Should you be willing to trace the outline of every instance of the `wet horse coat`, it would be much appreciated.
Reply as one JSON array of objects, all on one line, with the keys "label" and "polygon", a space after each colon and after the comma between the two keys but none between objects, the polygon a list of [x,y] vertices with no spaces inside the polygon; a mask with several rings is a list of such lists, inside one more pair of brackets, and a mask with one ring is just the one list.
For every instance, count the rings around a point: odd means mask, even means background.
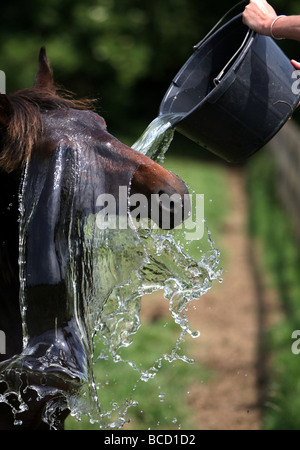
[{"label": "wet horse coat", "polygon": [[[62,97],[57,94],[44,48],[41,48],[38,71],[33,89],[20,91],[10,97],[0,95],[0,127],[1,150],[0,157],[1,217],[0,228],[1,236],[0,259],[0,330],[4,331],[6,338],[6,355],[0,355],[0,394],[5,394],[7,388],[19,390],[28,406],[27,410],[16,415],[22,425],[15,425],[11,407],[4,403],[0,403],[0,429],[19,428],[50,428],[42,419],[46,409],[53,406],[52,423],[56,428],[63,428],[63,422],[68,412],[65,408],[63,392],[75,392],[88,377],[88,357],[90,342],[85,321],[84,299],[80,297],[73,300],[77,293],[68,282],[67,273],[75,268],[80,283],[81,275],[85,217],[97,214],[97,196],[105,192],[113,195],[118,206],[120,186],[127,186],[131,194],[140,193],[150,199],[152,194],[180,194],[182,200],[187,191],[185,185],[177,176],[169,172],[145,156],[124,145],[107,132],[105,121],[89,109],[89,103]],[[20,292],[24,295],[26,303],[26,330],[23,330],[20,309]],[[44,400],[37,401],[36,393],[41,388]],[[18,401],[11,397],[10,401],[18,411]],[[187,216],[187,211],[182,207],[181,220]],[[20,279],[24,281],[24,291],[20,289]],[[169,204],[170,217],[175,213]],[[19,197],[21,179],[22,204]],[[71,253],[69,242],[75,243]],[[23,335],[25,331],[27,340],[23,344]],[[25,241],[20,242],[20,234]]]}]

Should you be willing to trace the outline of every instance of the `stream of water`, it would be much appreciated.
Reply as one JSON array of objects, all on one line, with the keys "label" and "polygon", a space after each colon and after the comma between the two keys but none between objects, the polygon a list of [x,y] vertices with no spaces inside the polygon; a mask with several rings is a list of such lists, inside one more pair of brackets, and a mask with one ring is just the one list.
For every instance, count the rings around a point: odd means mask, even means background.
[{"label": "stream of water", "polygon": [[[195,338],[199,336],[199,330],[191,330],[186,313],[190,301],[201,298],[211,287],[213,280],[221,281],[220,256],[208,232],[207,237],[210,243],[210,250],[204,253],[199,252],[199,258],[191,257],[183,242],[178,239],[177,230],[167,231],[156,228],[128,227],[122,230],[98,229],[94,214],[86,218],[83,229],[83,238],[84,256],[81,269],[83,279],[78,287],[76,257],[71,263],[67,274],[70,293],[73,297],[75,311],[79,308],[76,304],[79,292],[84,303],[86,331],[82,332],[82,340],[87,339],[90,350],[88,357],[88,379],[79,392],[66,395],[68,408],[78,421],[83,414],[101,429],[120,429],[129,418],[129,408],[137,406],[133,392],[127,397],[112,401],[111,407],[103,406],[101,402],[102,393],[105,388],[104,379],[110,375],[102,373],[101,380],[95,378],[94,373],[99,371],[103,362],[110,358],[114,364],[125,364],[137,373],[139,382],[147,382],[155,377],[163,361],[183,360],[186,364],[193,362],[188,356],[180,354],[180,346],[187,334]],[[168,353],[163,353],[147,368],[142,368],[133,360],[127,360],[122,357],[122,349],[131,345],[132,339],[142,325],[140,319],[141,297],[162,289],[165,298],[169,303],[170,316],[180,328],[178,339]],[[155,119],[132,147],[158,162],[162,163],[174,135],[172,125],[179,115],[165,115]],[[30,213],[24,214],[24,191],[27,181],[27,172],[25,169],[20,198],[20,280],[21,284],[20,303],[23,319],[24,349],[27,343],[26,304],[26,286],[23,272],[26,264],[24,235],[26,227],[23,218],[30,217]],[[44,419],[51,422],[51,409]],[[8,402],[8,395],[2,397],[2,401]],[[75,249],[69,249],[71,254]]]}]

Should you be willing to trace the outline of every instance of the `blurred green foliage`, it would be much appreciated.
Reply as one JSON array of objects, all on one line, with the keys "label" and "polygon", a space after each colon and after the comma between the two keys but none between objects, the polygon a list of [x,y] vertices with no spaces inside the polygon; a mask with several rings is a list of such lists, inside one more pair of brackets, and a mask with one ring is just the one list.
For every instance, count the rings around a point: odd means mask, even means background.
[{"label": "blurred green foliage", "polygon": [[[140,123],[141,128],[156,116],[160,102],[173,77],[191,54],[192,48],[210,29],[223,14],[237,2],[230,0],[224,0],[213,5],[206,1],[192,0],[52,0],[13,0],[1,4],[0,49],[0,68],[6,72],[8,92],[31,86],[35,75],[39,48],[44,44],[53,68],[56,82],[83,97],[87,96],[100,99],[100,111],[107,121],[112,132],[126,130],[135,122]],[[299,3],[294,0],[274,0],[273,5],[281,13],[300,13]],[[297,59],[297,53],[292,44],[284,42],[292,58]],[[236,12],[241,12],[244,7],[240,7]]]},{"label": "blurred green foliage", "polygon": [[277,186],[278,182],[278,174],[275,163],[265,148],[265,152],[260,152],[250,160],[247,166],[247,185],[250,198],[249,207],[249,228],[252,235],[259,239],[263,246],[262,270],[269,275],[268,287],[270,286],[277,292],[281,317],[268,331],[264,345],[264,353],[269,356],[269,363],[266,396],[262,420],[263,429],[276,430],[299,430],[300,426],[299,412],[300,408],[299,355],[293,354],[291,347],[293,342],[292,335],[293,331],[299,329],[300,315],[300,286],[299,282],[300,264],[299,245],[294,236],[292,222],[287,215],[279,199]]}]

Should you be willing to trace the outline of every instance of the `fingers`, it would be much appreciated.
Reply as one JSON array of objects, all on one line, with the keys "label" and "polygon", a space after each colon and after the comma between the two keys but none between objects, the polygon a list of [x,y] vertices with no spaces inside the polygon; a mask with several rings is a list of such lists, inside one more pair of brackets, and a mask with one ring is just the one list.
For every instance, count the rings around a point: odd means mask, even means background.
[{"label": "fingers", "polygon": [[245,7],[242,18],[244,24],[255,31],[261,34],[268,35],[270,34],[270,27],[273,21],[277,16],[276,12],[270,4],[265,0],[250,0],[249,4]]},{"label": "fingers", "polygon": [[291,60],[291,62],[296,69],[299,70],[300,70],[300,63],[294,60]]}]

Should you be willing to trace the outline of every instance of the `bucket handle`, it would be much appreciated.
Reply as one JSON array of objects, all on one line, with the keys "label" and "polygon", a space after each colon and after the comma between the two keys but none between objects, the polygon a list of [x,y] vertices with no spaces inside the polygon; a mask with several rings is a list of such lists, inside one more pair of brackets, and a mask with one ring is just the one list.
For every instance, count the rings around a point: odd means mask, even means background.
[{"label": "bucket handle", "polygon": [[250,29],[248,29],[247,33],[241,45],[235,53],[226,64],[224,67],[217,76],[217,77],[214,78],[213,81],[216,87],[221,81],[221,77],[222,78],[227,68],[231,63],[234,59],[240,52],[248,38],[250,34]]},{"label": "bucket handle", "polygon": [[243,4],[249,2],[249,0],[243,0],[241,1],[235,5],[228,11],[225,14],[216,24],[202,40],[193,47],[194,50],[198,49],[203,43],[205,41],[209,38],[209,37],[223,21],[224,19],[236,9]]}]

